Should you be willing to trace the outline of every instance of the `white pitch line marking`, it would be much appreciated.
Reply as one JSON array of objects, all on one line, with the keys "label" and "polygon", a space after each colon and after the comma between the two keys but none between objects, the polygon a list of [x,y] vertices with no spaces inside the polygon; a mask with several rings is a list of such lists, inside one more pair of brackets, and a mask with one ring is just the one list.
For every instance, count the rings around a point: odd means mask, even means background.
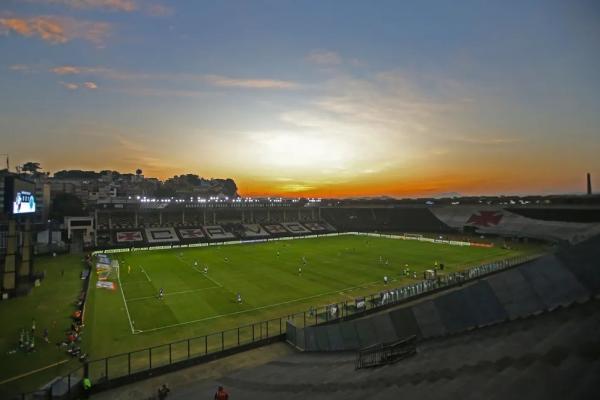
[{"label": "white pitch line marking", "polygon": [[218,282],[210,277],[206,272],[206,274],[202,271],[200,270],[196,267],[192,267],[193,269],[202,274],[207,279],[211,281],[217,285],[219,286],[217,287],[223,287],[223,285]]},{"label": "white pitch line marking", "polygon": [[[221,287],[217,286],[212,286],[210,287],[203,288],[188,290],[175,292],[171,292],[164,294],[164,297],[183,294],[198,292],[213,289],[217,289]],[[148,299],[157,298],[156,294],[153,296],[149,296],[127,299],[127,302],[131,302],[136,301]]]},{"label": "white pitch line marking", "polygon": [[135,332],[131,318],[128,308],[126,299],[123,291],[123,287],[121,283],[120,276],[120,266],[119,269],[117,276],[118,280],[118,283],[123,300],[126,312],[126,314],[128,319],[132,334],[135,334]]},{"label": "white pitch line marking", "polygon": [[220,287],[223,287],[223,285],[212,278],[206,274],[204,274],[204,272],[198,269],[198,267],[191,265],[193,264],[189,264],[181,257],[177,256],[176,258],[182,263],[185,265],[190,266],[195,270],[203,275],[204,277]]},{"label": "white pitch line marking", "polygon": [[149,283],[150,281],[151,283],[151,280],[147,273],[146,272],[143,267],[140,267],[142,271],[145,275]]},{"label": "white pitch line marking", "polygon": [[195,323],[235,315],[246,313],[263,309],[270,308],[282,305],[324,296],[341,292],[342,291],[347,291],[365,287],[380,283],[380,281],[376,281],[342,289],[339,289],[328,292],[306,297],[296,299],[278,303],[235,312],[217,315],[196,320],[188,321],[176,324],[168,325],[156,328],[141,330],[137,330],[137,333],[151,332]]}]

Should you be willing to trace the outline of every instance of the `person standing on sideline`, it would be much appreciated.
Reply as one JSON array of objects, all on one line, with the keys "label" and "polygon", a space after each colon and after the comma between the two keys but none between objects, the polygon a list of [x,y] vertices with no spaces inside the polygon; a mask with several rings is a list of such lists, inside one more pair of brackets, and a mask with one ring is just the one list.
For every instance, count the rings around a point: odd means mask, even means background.
[{"label": "person standing on sideline", "polygon": [[35,333],[36,329],[36,323],[35,319],[32,319],[31,333],[32,337]]},{"label": "person standing on sideline", "polygon": [[164,400],[167,396],[170,391],[170,388],[166,385],[168,384],[163,384],[158,390],[158,396],[159,400]]},{"label": "person standing on sideline", "polygon": [[222,386],[219,386],[217,391],[214,396],[214,400],[228,400],[229,398],[229,396]]}]

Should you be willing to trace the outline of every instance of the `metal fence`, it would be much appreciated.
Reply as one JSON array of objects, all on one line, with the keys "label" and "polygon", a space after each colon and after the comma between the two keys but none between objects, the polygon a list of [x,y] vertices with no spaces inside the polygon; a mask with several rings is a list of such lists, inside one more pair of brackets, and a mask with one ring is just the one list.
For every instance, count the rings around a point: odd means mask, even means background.
[{"label": "metal fence", "polygon": [[216,357],[241,351],[276,340],[283,340],[287,327],[303,328],[337,321],[398,304],[407,300],[462,283],[533,260],[540,255],[516,257],[486,264],[469,267],[462,271],[439,275],[434,279],[424,280],[400,287],[392,288],[353,300],[320,306],[304,311],[223,331],[111,356],[86,362],[66,376],[58,378],[46,390],[23,394],[17,398],[25,399],[56,398],[70,399],[79,396],[82,379],[87,376],[94,385],[102,386],[114,381],[131,379],[152,372],[159,372],[160,369],[171,370]]},{"label": "metal fence", "polygon": [[404,358],[412,356],[416,354],[416,343],[417,337],[414,335],[407,338],[392,343],[382,344],[378,344],[361,349],[357,352],[357,358],[355,364],[355,369],[367,368],[394,363]]}]

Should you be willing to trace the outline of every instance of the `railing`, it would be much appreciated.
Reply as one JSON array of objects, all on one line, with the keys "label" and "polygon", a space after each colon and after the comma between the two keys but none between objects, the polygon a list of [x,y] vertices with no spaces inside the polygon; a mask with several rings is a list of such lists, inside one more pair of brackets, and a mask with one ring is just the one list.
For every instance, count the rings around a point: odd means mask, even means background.
[{"label": "railing", "polygon": [[[66,376],[58,378],[45,392],[56,398],[70,399],[79,396],[82,377],[91,378],[93,386],[102,386],[119,381],[125,382],[155,373],[171,370],[242,351],[274,341],[283,340],[288,326],[300,328],[319,325],[357,316],[374,310],[392,306],[423,295],[462,283],[533,260],[540,255],[516,257],[486,264],[474,266],[461,271],[443,275],[431,280],[420,281],[409,285],[389,289],[353,300],[316,307],[309,310],[210,334],[111,356],[86,362]],[[40,399],[40,391],[21,395],[21,399]],[[289,343],[299,346],[292,338],[288,338]]]},{"label": "railing", "polygon": [[386,344],[377,344],[358,350],[357,359],[355,363],[355,369],[367,368],[394,363],[402,359],[416,355],[416,339],[418,338],[414,335],[402,340]]}]

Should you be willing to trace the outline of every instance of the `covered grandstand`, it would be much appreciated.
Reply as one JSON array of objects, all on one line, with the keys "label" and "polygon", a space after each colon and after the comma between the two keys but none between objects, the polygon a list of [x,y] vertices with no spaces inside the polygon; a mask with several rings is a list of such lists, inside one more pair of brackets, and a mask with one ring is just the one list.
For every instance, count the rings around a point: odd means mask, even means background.
[{"label": "covered grandstand", "polygon": [[[413,233],[441,235],[477,235],[496,236],[513,240],[525,240],[532,239],[551,242],[563,242],[576,243],[600,233],[600,215],[597,208],[586,206],[565,206],[503,207],[484,205],[444,205],[436,206],[405,204],[380,205],[368,202],[351,205],[323,205],[307,203],[276,203],[254,204],[221,203],[210,205],[170,203],[133,203],[117,208],[98,208],[93,212],[96,223],[96,247],[103,248],[157,244],[156,238],[148,239],[148,229],[173,228],[177,239],[183,243],[206,242],[212,239],[233,240],[267,239],[272,237],[333,232],[349,232]],[[221,227],[226,234],[216,236],[207,234],[206,227]],[[135,240],[123,240],[126,236]]]}]

